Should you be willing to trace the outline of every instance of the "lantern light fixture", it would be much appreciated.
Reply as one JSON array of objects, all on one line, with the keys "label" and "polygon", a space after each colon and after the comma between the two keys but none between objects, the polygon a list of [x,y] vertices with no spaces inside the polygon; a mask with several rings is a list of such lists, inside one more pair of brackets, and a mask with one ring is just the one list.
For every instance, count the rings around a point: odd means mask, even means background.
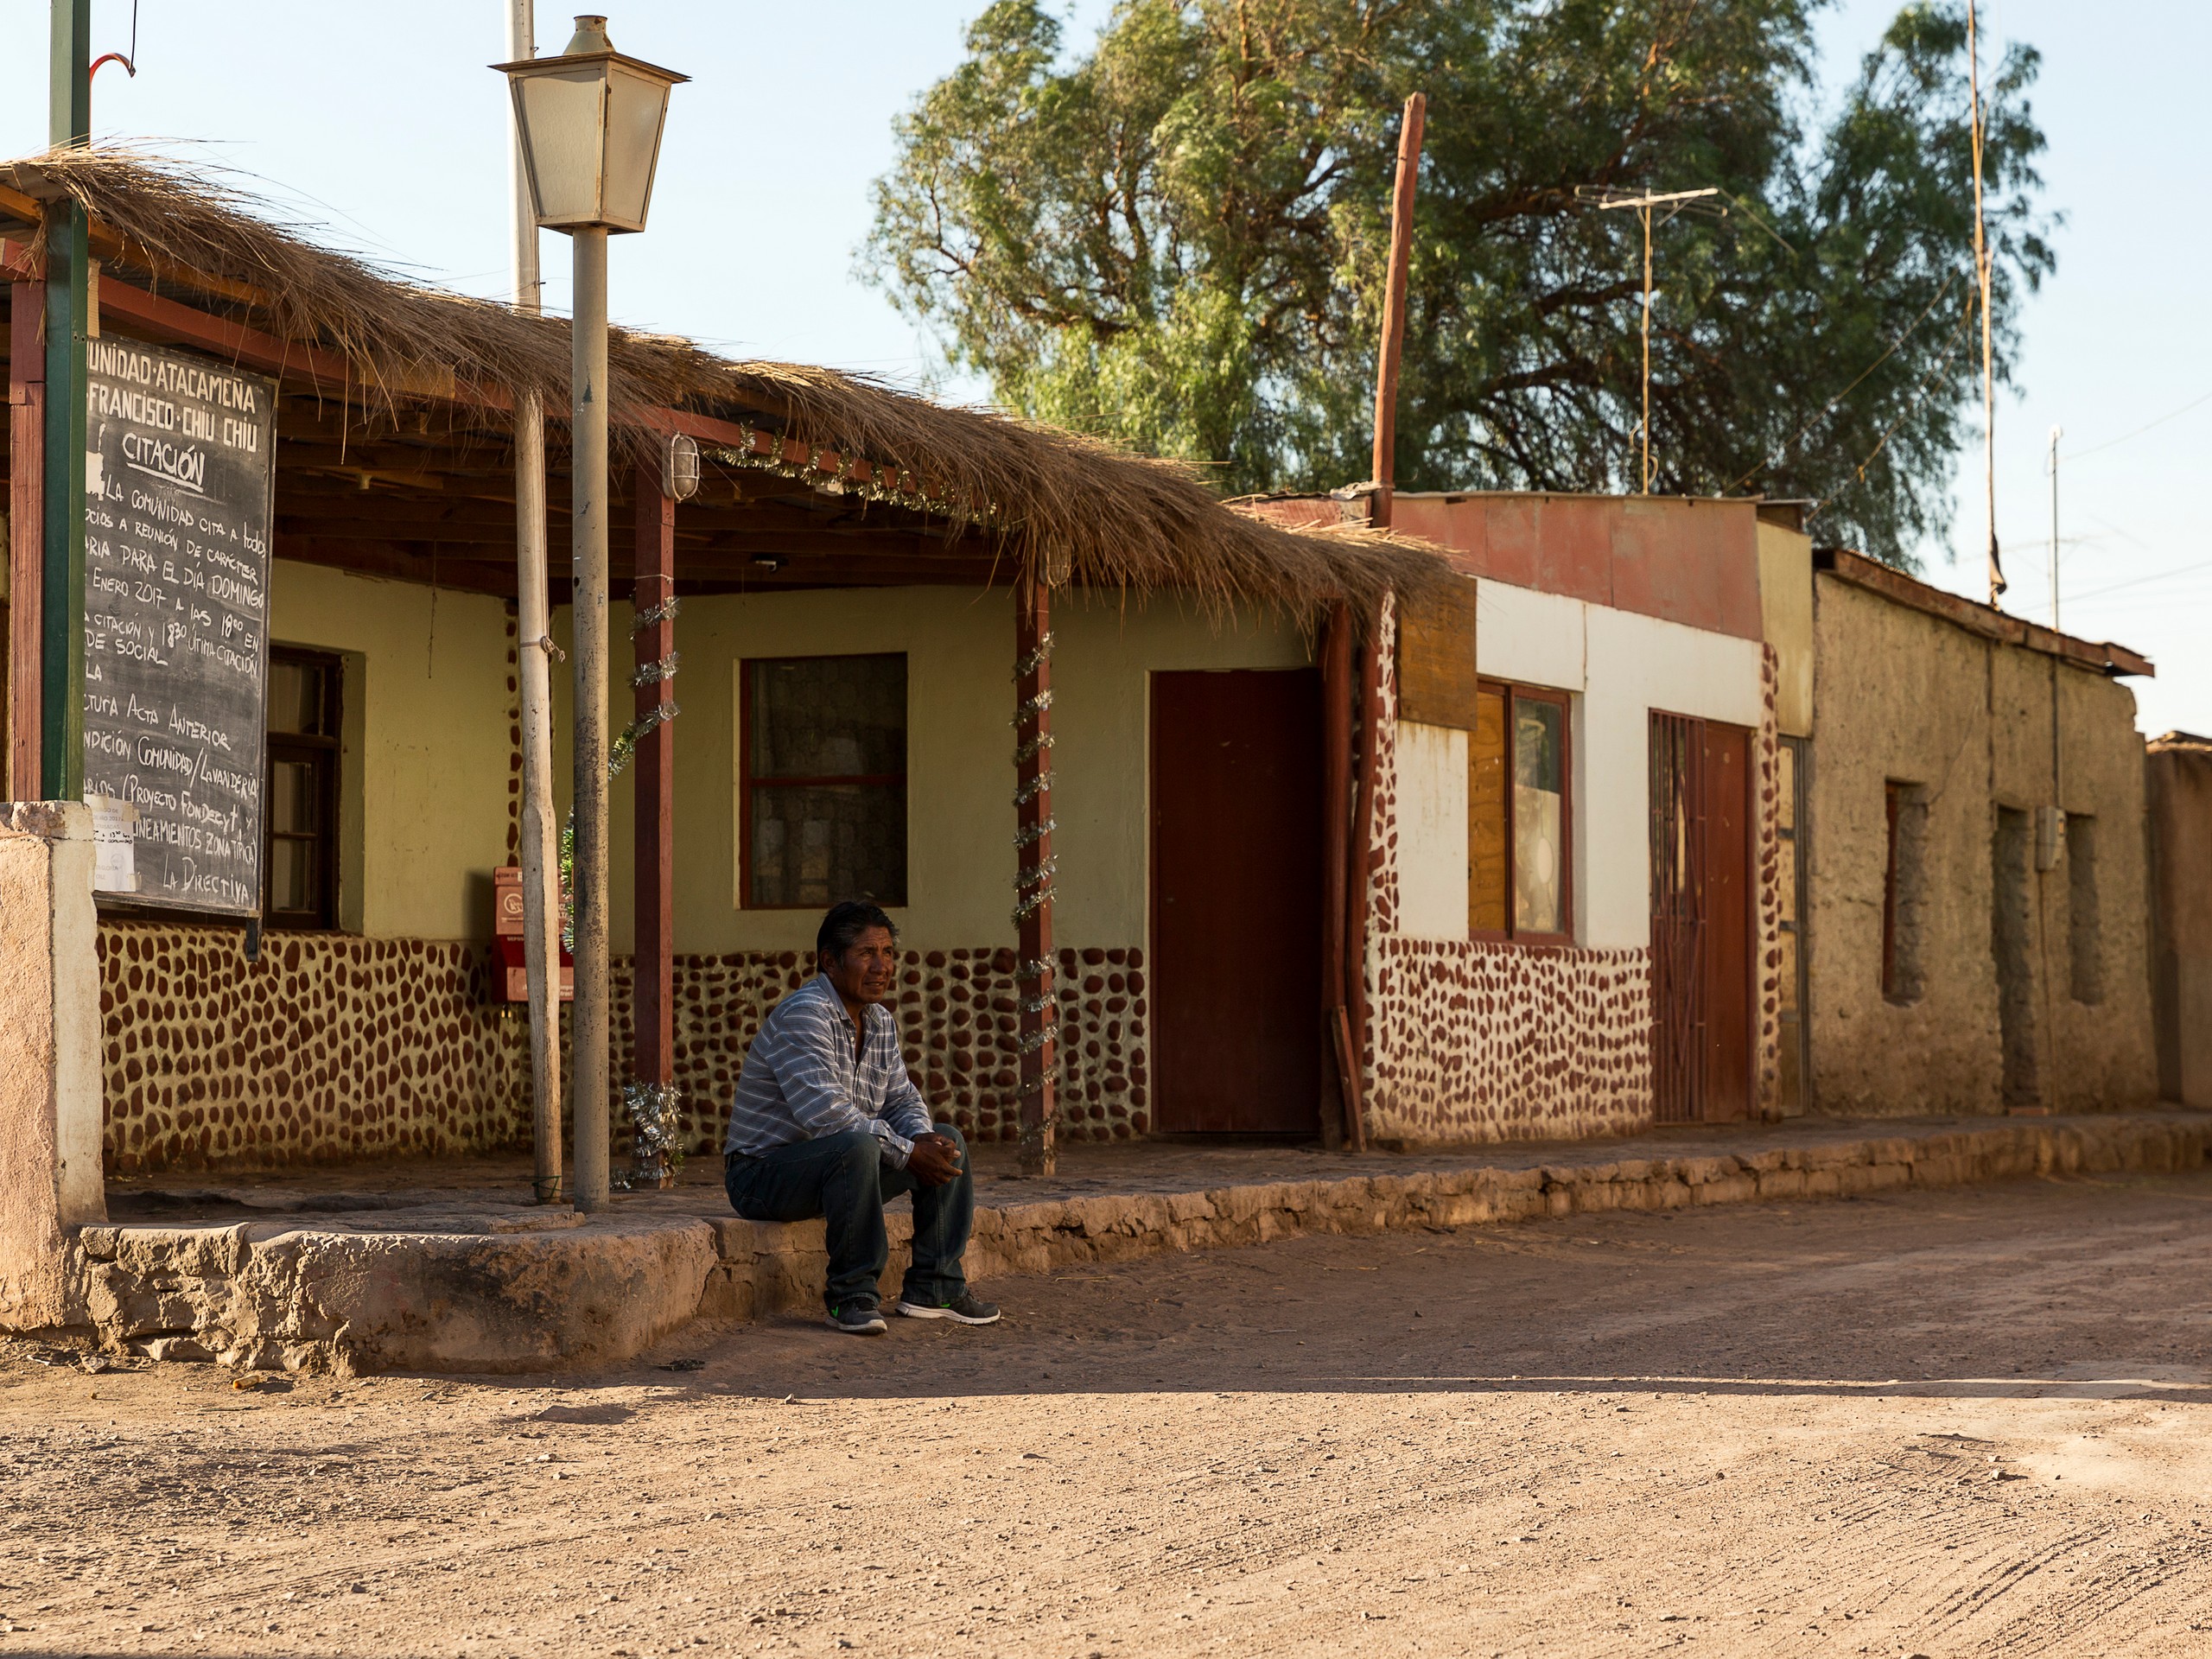
[{"label": "lantern light fixture", "polygon": [[662,493],[671,499],[679,502],[689,500],[697,493],[701,476],[700,454],[696,441],[685,434],[670,435],[664,446],[662,456]]},{"label": "lantern light fixture", "polygon": [[580,15],[575,34],[559,56],[522,60],[493,66],[508,77],[534,214],[540,227],[569,232],[588,228],[632,233],[645,229],[671,88],[690,78],[620,53],[612,47],[602,15]]}]

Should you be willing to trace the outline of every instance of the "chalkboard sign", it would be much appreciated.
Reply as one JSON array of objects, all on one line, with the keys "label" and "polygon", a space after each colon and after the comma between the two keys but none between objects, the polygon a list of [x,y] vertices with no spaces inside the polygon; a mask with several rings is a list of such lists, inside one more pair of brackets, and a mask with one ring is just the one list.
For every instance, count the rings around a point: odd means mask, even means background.
[{"label": "chalkboard sign", "polygon": [[108,878],[136,903],[251,918],[261,912],[268,609],[275,386],[224,364],[128,340],[88,341],[85,715],[85,793],[126,803],[137,810],[131,871]]}]

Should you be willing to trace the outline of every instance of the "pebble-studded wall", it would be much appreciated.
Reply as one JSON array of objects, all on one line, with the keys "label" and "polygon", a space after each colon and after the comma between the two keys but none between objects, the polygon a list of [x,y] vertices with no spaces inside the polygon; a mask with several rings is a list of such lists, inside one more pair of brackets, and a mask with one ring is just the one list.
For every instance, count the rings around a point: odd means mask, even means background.
[{"label": "pebble-studded wall", "polygon": [[[484,1151],[528,1144],[527,1033],[519,1010],[488,1001],[488,950],[474,944],[311,934],[266,936],[260,961],[247,963],[236,930],[143,922],[105,922],[100,928],[108,1168],[114,1173]],[[932,1105],[976,1140],[1015,1139],[1015,1001],[1011,949],[907,950],[896,1007],[911,1075]],[[1060,951],[1060,1121],[1071,1139],[1122,1139],[1148,1128],[1146,977],[1141,950],[1091,948]],[[731,1087],[759,1020],[808,972],[796,952],[677,958],[677,1081],[686,1090],[690,1149],[718,1152]],[[628,963],[615,962],[611,1014],[618,1084],[631,1049]]]},{"label": "pebble-studded wall", "polygon": [[1762,715],[1756,741],[1758,796],[1755,820],[1756,952],[1754,1010],[1757,1047],[1754,1069],[1757,1114],[1767,1117],[1779,1116],[1782,1108],[1782,993],[1783,879],[1795,876],[1783,869],[1781,833],[1781,738],[1777,721],[1781,662],[1773,645],[1762,647]]},{"label": "pebble-studded wall", "polygon": [[[1366,1105],[1369,1135],[1384,1143],[1582,1137],[1631,1131],[1653,1122],[1651,1002],[1648,949],[1604,950],[1408,938],[1399,936],[1395,787],[1395,618],[1386,607],[1381,629],[1382,703],[1370,888]],[[1780,874],[1776,654],[1764,650],[1754,860],[1757,889],[1754,1077],[1760,1110],[1770,1109],[1779,1084]]]}]

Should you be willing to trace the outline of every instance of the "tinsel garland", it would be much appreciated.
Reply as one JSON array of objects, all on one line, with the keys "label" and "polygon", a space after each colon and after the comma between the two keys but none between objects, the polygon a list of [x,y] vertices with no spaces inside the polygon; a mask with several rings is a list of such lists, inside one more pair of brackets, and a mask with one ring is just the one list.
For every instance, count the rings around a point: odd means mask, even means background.
[{"label": "tinsel garland", "polygon": [[[1034,857],[1033,852],[1057,828],[1048,803],[1055,773],[1041,763],[1034,778],[1019,785],[1013,801],[1018,810],[1041,796],[1046,798],[1037,823],[1019,828],[1013,840],[1019,861],[1012,920],[1017,928],[1052,901],[1058,855]],[[1050,1041],[1058,1016],[1056,996],[1049,988],[1052,963],[1042,957],[1021,960],[1017,966],[1017,983],[1041,988],[1019,999],[1017,1008],[1021,1016],[1046,1015],[1039,1027],[1020,1036],[1018,1048],[1024,1056],[1035,1052]],[[1013,677],[1017,683],[1030,677],[1051,660],[1054,639],[1050,630],[1039,634],[1035,647],[1017,662]],[[1012,722],[1017,732],[1040,720],[1054,702],[1052,690],[1049,687],[1019,702]],[[1037,760],[1055,745],[1052,735],[1039,729],[1017,746],[1013,760],[1018,770]]]},{"label": "tinsel garland", "polygon": [[620,1188],[658,1185],[663,1173],[671,1175],[682,1167],[685,1155],[683,1141],[682,1111],[684,1097],[682,1087],[674,1084],[651,1084],[632,1081],[624,1084],[623,1100],[633,1132],[632,1171],[613,1175],[612,1184]]},{"label": "tinsel garland", "polygon": [[[608,749],[607,776],[610,782],[620,776],[634,758],[638,743],[653,729],[680,715],[680,705],[671,701],[656,704],[620,733]],[[559,843],[563,949],[574,951],[574,880],[575,820],[573,805],[563,821]],[[672,650],[667,657],[639,668],[631,677],[635,689],[673,680],[680,662],[680,653]],[[680,613],[681,599],[672,596],[662,605],[635,613],[630,631],[633,637]]]},{"label": "tinsel garland", "polygon": [[784,436],[772,431],[766,434],[771,448],[766,455],[756,452],[754,441],[764,434],[749,423],[741,423],[739,446],[704,448],[702,453],[727,466],[772,473],[829,493],[851,495],[873,503],[897,506],[942,517],[992,522],[1002,516],[996,504],[986,504],[980,512],[964,505],[956,497],[920,488],[908,470],[869,462],[869,479],[864,483],[853,477],[860,460],[842,452],[834,468],[827,464],[828,449],[821,445],[810,447],[805,464],[784,460]]}]

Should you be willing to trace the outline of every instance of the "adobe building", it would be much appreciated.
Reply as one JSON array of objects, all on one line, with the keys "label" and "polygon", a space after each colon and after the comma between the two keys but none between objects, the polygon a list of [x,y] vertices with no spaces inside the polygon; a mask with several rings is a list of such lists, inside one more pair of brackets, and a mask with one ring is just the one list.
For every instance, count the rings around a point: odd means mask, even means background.
[{"label": "adobe building", "polygon": [[[1187,474],[1076,439],[790,365],[722,362],[684,342],[624,334],[614,342],[616,638],[633,645],[609,714],[639,754],[612,798],[615,1070],[685,1093],[690,1150],[714,1149],[745,1046],[770,1007],[804,979],[815,919],[836,897],[873,894],[904,930],[899,1021],[916,1082],[969,1135],[1007,1139],[1047,1083],[1065,1135],[1264,1135],[1409,1144],[1601,1135],[1674,1121],[2132,1103],[2152,1093],[2140,766],[2117,672],[2149,671],[2127,653],[2048,635],[1842,554],[1815,560],[1788,509],[1747,500],[1396,493],[1387,535],[1363,490],[1224,507]],[[242,919],[103,887],[98,926],[104,1157],[111,1172],[461,1153],[529,1144],[529,1050],[493,937],[493,884],[519,850],[520,656],[569,641],[559,560],[550,637],[518,637],[512,424],[518,385],[562,407],[566,325],[396,283],[130,162],[90,153],[17,178],[80,200],[92,220],[104,361],[270,388],[262,892]],[[38,425],[11,429],[10,792],[40,775]],[[41,200],[0,188],[12,396],[37,396]],[[175,730],[121,786],[142,799],[136,844],[149,870],[197,834],[146,771],[187,747]],[[697,446],[699,487],[677,500],[661,461],[673,437]],[[2066,817],[2060,862],[2037,867],[2034,813],[2056,800]],[[550,539],[565,539],[557,417]],[[1022,931],[1042,910],[1050,946],[1030,960]]]},{"label": "adobe building", "polygon": [[[1357,529],[1296,532],[1225,508],[1186,472],[1015,421],[943,407],[824,371],[718,359],[683,341],[618,334],[612,347],[618,643],[610,729],[630,726],[638,760],[613,789],[615,1073],[684,1091],[690,1150],[715,1148],[738,1065],[761,1016],[807,976],[820,912],[839,897],[874,896],[901,925],[906,967],[896,1007],[915,1078],[940,1111],[979,1140],[1006,1139],[1048,1083],[1062,1135],[1111,1140],[1166,1131],[1323,1135],[1335,1057],[1325,1042],[1325,861],[1346,868],[1354,726],[1324,721],[1325,679],[1349,717],[1355,659],[1373,658],[1391,602],[1442,575],[1433,552]],[[568,647],[566,560],[555,559],[550,637],[518,639],[512,430],[519,387],[551,410],[550,543],[566,541],[566,324],[391,281],[132,161],[89,151],[0,176],[10,389],[33,400],[43,371],[39,188],[82,203],[100,257],[94,438],[210,389],[267,423],[266,696],[265,729],[226,731],[154,709],[155,729],[87,735],[137,816],[135,868],[98,897],[105,1156],[110,1172],[465,1153],[530,1144],[529,1048],[494,950],[493,887],[519,852],[519,653]],[[138,460],[112,461],[92,565],[99,663],[251,659],[263,612],[216,639],[136,617],[108,563],[130,559],[181,620],[238,556],[141,509]],[[15,603],[8,683],[12,794],[36,795],[42,762],[39,423],[16,421],[7,453]],[[192,903],[193,859],[219,840],[208,802],[217,786],[264,798],[259,892],[220,917]],[[678,436],[697,448],[698,487],[678,500],[662,461]],[[162,454],[194,477],[194,429],[227,430],[194,406]],[[1043,916],[1045,946],[1031,958],[1024,925]],[[1332,776],[1348,810],[1323,810]]]},{"label": "adobe building", "polygon": [[2124,676],[2152,674],[2151,664],[2124,648],[2059,634],[1941,590],[1853,553],[1822,550],[1814,560],[1814,740],[1808,774],[1809,1095],[1821,1112],[1843,1116],[2074,1111],[2136,1108],[2160,1096],[2152,1004],[2144,749]]},{"label": "adobe building", "polygon": [[[1396,491],[1389,507],[1393,531],[1440,548],[1459,579],[1408,603],[1385,658],[1383,737],[1365,989],[1374,1021],[1369,1116],[1376,1135],[1411,1142],[1585,1136],[1682,1122],[1777,1116],[1796,1110],[1796,984],[1783,971],[1797,911],[1784,874],[1795,770],[1781,716],[1802,722],[1803,698],[1783,694],[1809,683],[1809,607],[1767,602],[1761,573],[1770,534],[1755,500]],[[1267,499],[1260,508],[1285,523],[1369,523],[1374,491]]]}]

